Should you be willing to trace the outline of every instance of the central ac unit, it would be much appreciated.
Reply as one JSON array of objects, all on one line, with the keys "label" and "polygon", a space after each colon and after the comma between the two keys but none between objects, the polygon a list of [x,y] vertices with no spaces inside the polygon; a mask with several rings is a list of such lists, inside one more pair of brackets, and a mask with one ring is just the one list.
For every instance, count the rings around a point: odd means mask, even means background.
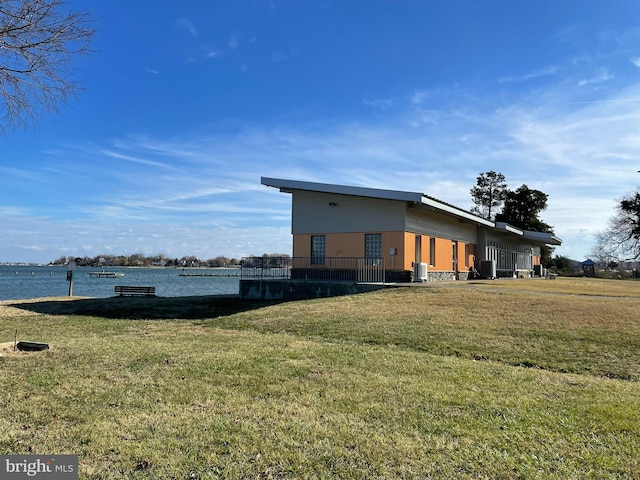
[{"label": "central ac unit", "polygon": [[428,263],[414,263],[414,282],[424,282],[428,281]]},{"label": "central ac unit", "polygon": [[492,261],[480,261],[480,277],[487,279],[494,279],[497,277],[496,268],[496,262],[491,260]]}]

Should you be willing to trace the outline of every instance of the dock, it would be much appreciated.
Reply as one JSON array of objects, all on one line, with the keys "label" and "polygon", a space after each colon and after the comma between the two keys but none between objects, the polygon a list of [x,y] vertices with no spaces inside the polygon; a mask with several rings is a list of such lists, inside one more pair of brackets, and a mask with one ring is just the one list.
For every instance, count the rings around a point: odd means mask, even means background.
[{"label": "dock", "polygon": [[179,276],[184,277],[239,277],[241,273],[230,273],[226,274],[214,273],[180,273]]},{"label": "dock", "polygon": [[124,273],[120,272],[115,272],[101,271],[99,272],[89,272],[89,276],[96,278],[120,278],[124,277]]}]

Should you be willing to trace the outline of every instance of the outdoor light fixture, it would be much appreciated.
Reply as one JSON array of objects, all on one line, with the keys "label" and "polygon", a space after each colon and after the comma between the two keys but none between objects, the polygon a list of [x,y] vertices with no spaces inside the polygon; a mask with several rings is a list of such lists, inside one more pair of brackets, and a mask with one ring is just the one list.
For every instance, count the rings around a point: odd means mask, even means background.
[{"label": "outdoor light fixture", "polygon": [[330,207],[334,207],[338,205],[337,204],[333,202],[331,202],[328,204]]}]

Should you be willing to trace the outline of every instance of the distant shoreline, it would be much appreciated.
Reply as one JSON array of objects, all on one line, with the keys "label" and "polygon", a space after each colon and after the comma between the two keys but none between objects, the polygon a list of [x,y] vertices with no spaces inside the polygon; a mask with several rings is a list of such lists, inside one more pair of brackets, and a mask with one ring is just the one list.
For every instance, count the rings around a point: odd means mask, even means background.
[{"label": "distant shoreline", "polygon": [[[177,266],[173,265],[169,266],[164,266],[152,265],[148,266],[140,265],[118,266],[99,266],[81,265],[74,268],[89,268],[100,269],[121,268],[125,269],[130,268],[146,268],[169,269],[240,269],[241,265],[235,265],[223,267],[221,266]],[[26,267],[49,268],[68,268],[68,265],[52,264],[24,263],[0,263],[0,267]]]}]

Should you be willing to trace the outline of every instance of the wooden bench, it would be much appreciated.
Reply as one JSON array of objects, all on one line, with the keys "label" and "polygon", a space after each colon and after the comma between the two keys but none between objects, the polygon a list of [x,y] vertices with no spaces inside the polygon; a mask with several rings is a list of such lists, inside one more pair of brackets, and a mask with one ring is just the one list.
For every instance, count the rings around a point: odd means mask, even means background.
[{"label": "wooden bench", "polygon": [[115,285],[115,293],[121,296],[131,296],[135,295],[148,296],[155,296],[155,287],[151,286],[133,286]]},{"label": "wooden bench", "polygon": [[549,280],[555,280],[558,276],[558,274],[554,273],[548,273],[547,275]]}]

